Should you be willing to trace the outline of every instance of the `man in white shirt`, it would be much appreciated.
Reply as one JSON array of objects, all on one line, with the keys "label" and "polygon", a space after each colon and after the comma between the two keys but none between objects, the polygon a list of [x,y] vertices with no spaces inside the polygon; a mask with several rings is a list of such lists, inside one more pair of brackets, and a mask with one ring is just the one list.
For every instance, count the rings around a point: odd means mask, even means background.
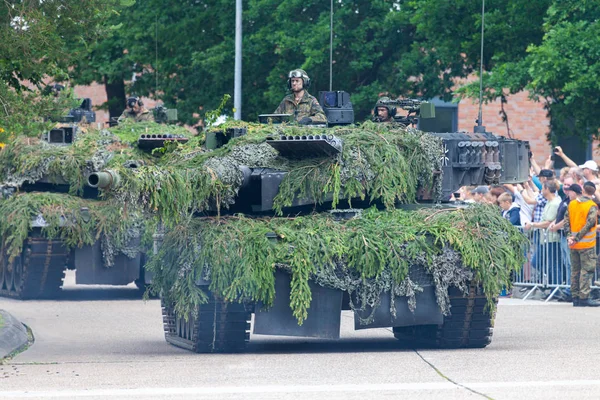
[{"label": "man in white shirt", "polygon": [[521,193],[525,189],[520,185],[505,184],[504,186],[513,194],[514,199],[514,203],[520,207],[520,218],[521,226],[525,225],[525,223],[530,223],[532,219],[533,209],[532,205],[526,202]]}]

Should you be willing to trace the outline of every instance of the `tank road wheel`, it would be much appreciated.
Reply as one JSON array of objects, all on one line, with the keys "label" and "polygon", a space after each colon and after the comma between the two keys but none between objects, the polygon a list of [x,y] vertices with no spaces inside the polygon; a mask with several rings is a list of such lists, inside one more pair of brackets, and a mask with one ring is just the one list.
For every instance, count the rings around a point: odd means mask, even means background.
[{"label": "tank road wheel", "polygon": [[0,295],[20,299],[54,298],[60,293],[65,269],[69,254],[63,243],[57,240],[49,240],[37,237],[30,237],[24,244],[22,254],[9,264],[7,256],[3,250],[0,265],[0,275],[4,275],[4,286],[0,285]]},{"label": "tank road wheel", "polygon": [[20,259],[22,257],[15,257],[11,264],[8,261],[8,255],[3,262],[5,271],[4,276],[5,274],[5,285],[6,289],[9,293],[14,291],[15,281],[14,277],[15,273],[14,274],[16,264],[21,264]]},{"label": "tank road wheel", "polygon": [[430,325],[399,327],[393,327],[394,336],[400,340],[406,340],[420,344],[444,348],[483,348],[490,344],[493,331],[494,316],[486,309],[487,300],[481,287],[471,284],[469,288],[469,293],[466,297],[455,287],[449,288],[450,308],[451,315],[446,316],[442,325]]},{"label": "tank road wheel", "polygon": [[8,266],[9,268],[8,261],[8,257],[4,255],[4,251],[2,251],[2,258],[0,261],[0,293],[3,293],[8,292],[9,288],[7,284]]},{"label": "tank road wheel", "polygon": [[21,280],[22,272],[22,261],[21,256],[17,257],[9,264],[9,256],[2,252],[2,258],[0,261],[0,293],[6,294],[10,295],[14,293],[15,289]]},{"label": "tank road wheel", "polygon": [[240,352],[244,350],[249,339],[251,314],[244,304],[227,302],[211,296],[209,302],[198,307],[196,317],[190,317],[187,321],[176,314],[171,306],[167,306],[162,302],[164,328],[166,341],[173,345],[199,353],[223,353]]},{"label": "tank road wheel", "polygon": [[18,291],[22,287],[24,275],[23,270],[23,259],[22,257],[18,257],[13,260],[14,283],[15,292],[16,291]]}]

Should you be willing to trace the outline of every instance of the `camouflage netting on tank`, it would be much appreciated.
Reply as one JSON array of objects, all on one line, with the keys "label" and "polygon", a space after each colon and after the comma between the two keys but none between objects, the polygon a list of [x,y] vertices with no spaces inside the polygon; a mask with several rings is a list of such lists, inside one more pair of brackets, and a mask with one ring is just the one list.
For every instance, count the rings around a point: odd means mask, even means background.
[{"label": "camouflage netting on tank", "polygon": [[[447,289],[451,284],[465,290],[472,279],[482,285],[491,307],[503,286],[510,286],[510,272],[519,269],[524,260],[522,248],[527,240],[491,206],[474,206],[463,209],[426,209],[410,212],[400,210],[380,211],[374,208],[367,210],[358,218],[338,221],[328,213],[292,218],[250,218],[239,216],[216,218],[191,218],[168,231],[159,252],[146,266],[154,275],[152,290],[161,291],[166,300],[173,303],[178,314],[189,315],[208,298],[197,283],[201,278],[210,280],[210,291],[230,301],[260,301],[265,304],[272,304],[275,295],[274,272],[277,267],[291,274],[290,308],[300,324],[306,319],[312,298],[308,281],[313,280],[319,284],[350,292],[354,310],[376,307],[383,291],[393,296],[408,296],[411,309],[417,306],[414,295],[422,288],[409,272],[411,268],[425,268],[437,286],[436,290],[437,302],[444,313],[450,312]],[[363,323],[370,319],[366,314]]]},{"label": "camouflage netting on tank", "polygon": [[[100,240],[104,264],[107,268],[113,266],[115,257],[120,254],[133,258],[140,250],[139,240],[142,235],[151,236],[152,228],[146,233],[145,226],[154,223],[140,214],[134,206],[105,201],[85,200],[73,196],[82,194],[89,173],[110,169],[120,174],[131,168],[151,165],[160,158],[144,152],[131,144],[142,134],[169,134],[189,137],[191,132],[182,127],[149,123],[124,123],[115,128],[98,130],[91,126],[78,128],[73,144],[51,143],[41,139],[23,136],[14,137],[0,152],[0,227],[2,249],[13,257],[19,254],[33,221],[41,214],[48,225],[41,231],[50,238],[63,238],[69,247],[88,245]],[[24,184],[33,184],[41,182],[68,185],[68,194],[46,192],[17,194]],[[53,191],[57,187],[39,187],[31,186],[28,190]],[[86,213],[81,212],[81,207],[89,209]],[[145,245],[151,244],[147,239]]]},{"label": "camouflage netting on tank", "polygon": [[[188,213],[228,206],[234,202],[243,178],[241,166],[270,168],[287,172],[274,201],[274,210],[280,214],[285,207],[290,207],[295,198],[308,199],[317,205],[331,199],[335,209],[340,200],[365,199],[382,202],[390,210],[398,203],[414,203],[418,189],[426,189],[434,199],[440,194],[441,179],[436,173],[440,168],[442,145],[440,138],[409,128],[369,123],[354,127],[340,127],[328,129],[285,126],[255,125],[243,123],[248,130],[248,135],[233,139],[223,147],[214,151],[204,151],[194,146],[177,146],[155,167],[125,171],[124,184],[114,194],[119,201],[135,201],[158,213],[166,224]],[[305,135],[310,133],[334,135],[343,141],[343,152],[337,156],[296,160],[283,158],[265,142],[266,137],[284,135]],[[165,186],[169,186],[169,194],[159,193]]]},{"label": "camouflage netting on tank", "polygon": [[119,170],[125,167],[127,161],[138,160],[142,164],[150,161],[150,157],[137,149],[124,142],[107,130],[81,131],[72,145],[60,144],[51,144],[41,139],[18,136],[0,152],[0,186],[17,188],[26,183],[32,184],[44,178],[49,182],[69,185],[69,194],[78,195],[82,193],[87,177],[90,173],[110,168]]},{"label": "camouflage netting on tank", "polygon": [[0,236],[4,253],[9,255],[11,260],[21,253],[22,247],[30,232],[32,221],[45,222],[41,230],[44,237],[63,240],[68,248],[81,247],[85,245],[91,245],[100,239],[104,264],[108,267],[113,266],[115,257],[121,253],[131,258],[136,257],[139,251],[147,251],[151,243],[149,239],[141,237],[153,233],[152,221],[143,218],[142,214],[133,210],[115,206],[104,201],[88,200],[66,194],[45,192],[41,193],[34,192],[17,194],[0,201]]},{"label": "camouflage netting on tank", "polygon": [[152,121],[144,122],[135,122],[127,118],[116,126],[109,129],[108,130],[122,141],[129,144],[135,144],[140,136],[142,134],[153,135],[164,134],[177,135],[190,138],[192,134],[188,129],[182,126],[168,124],[158,124]]}]

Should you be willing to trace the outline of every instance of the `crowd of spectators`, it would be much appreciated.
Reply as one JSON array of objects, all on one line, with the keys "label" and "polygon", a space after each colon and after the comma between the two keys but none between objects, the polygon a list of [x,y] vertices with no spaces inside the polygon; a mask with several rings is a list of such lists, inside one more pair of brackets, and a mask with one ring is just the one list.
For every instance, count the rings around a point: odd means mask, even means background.
[{"label": "crowd of spectators", "polygon": [[[532,273],[539,273],[543,266],[547,266],[547,282],[566,285],[571,269],[570,250],[566,237],[563,233],[569,202],[583,195],[594,201],[597,208],[600,203],[600,169],[595,161],[589,160],[579,166],[569,158],[560,147],[554,147],[555,157],[548,157],[542,167],[531,157],[532,165],[529,180],[521,184],[511,184],[469,187],[463,187],[452,198],[467,203],[484,203],[497,205],[502,216],[529,235],[532,245],[528,255]],[[560,157],[567,166],[555,172],[553,158]],[[565,299],[570,299],[570,291],[566,289],[562,291]]]}]

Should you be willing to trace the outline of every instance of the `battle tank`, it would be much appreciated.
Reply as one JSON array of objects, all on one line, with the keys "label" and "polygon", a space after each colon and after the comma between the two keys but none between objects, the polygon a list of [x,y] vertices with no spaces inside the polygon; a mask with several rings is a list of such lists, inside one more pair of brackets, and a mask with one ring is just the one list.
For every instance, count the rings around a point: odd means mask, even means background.
[{"label": "battle tank", "polygon": [[66,269],[75,270],[76,284],[94,284],[125,285],[134,282],[143,289],[149,280],[143,267],[146,253],[152,248],[151,237],[154,228],[138,209],[108,202],[104,198],[106,194],[120,185],[120,171],[154,163],[158,157],[149,153],[153,149],[171,141],[187,141],[188,131],[182,128],[151,123],[139,124],[126,123],[109,130],[97,129],[94,125],[78,124],[82,118],[72,118],[83,115],[87,120],[92,112],[89,100],[83,113],[70,111],[68,117],[56,124],[54,128],[38,137],[17,136],[0,151],[0,235],[1,239],[0,282],[0,296],[22,299],[53,298],[59,295]]},{"label": "battle tank", "polygon": [[124,177],[136,191],[112,193],[116,199],[142,204],[161,220],[155,239],[155,253],[146,266],[153,275],[152,290],[161,293],[166,341],[197,353],[242,351],[249,339],[252,313],[254,334],[330,338],[339,338],[341,310],[353,310],[356,329],[390,327],[399,340],[420,340],[440,347],[485,347],[491,340],[496,302],[502,287],[510,285],[510,273],[522,266],[525,238],[491,206],[443,207],[451,194],[464,185],[524,182],[529,170],[529,143],[497,137],[488,133],[426,133],[398,124],[354,124],[349,97],[345,92],[325,92],[319,97],[331,126],[304,127],[274,123],[283,115],[265,115],[266,126],[236,121],[207,133],[204,148],[195,143],[174,148],[159,171],[142,167]]}]

